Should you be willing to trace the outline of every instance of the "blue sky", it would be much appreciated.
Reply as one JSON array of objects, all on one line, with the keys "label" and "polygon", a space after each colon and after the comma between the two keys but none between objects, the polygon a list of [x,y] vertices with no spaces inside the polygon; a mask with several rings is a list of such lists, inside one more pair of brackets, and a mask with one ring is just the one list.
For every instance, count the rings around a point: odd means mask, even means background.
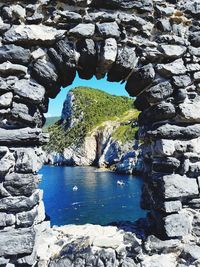
[{"label": "blue sky", "polygon": [[80,79],[77,74],[76,77],[72,85],[71,85],[66,88],[61,89],[61,91],[57,96],[55,99],[50,99],[48,112],[46,115],[46,117],[56,116],[60,116],[62,111],[63,103],[66,97],[68,91],[73,88],[79,86],[86,86],[103,90],[111,94],[118,95],[128,96],[128,94],[125,89],[125,83],[123,84],[118,83],[114,82],[107,82],[106,78],[99,80],[97,80],[94,76],[91,80],[86,80]]}]

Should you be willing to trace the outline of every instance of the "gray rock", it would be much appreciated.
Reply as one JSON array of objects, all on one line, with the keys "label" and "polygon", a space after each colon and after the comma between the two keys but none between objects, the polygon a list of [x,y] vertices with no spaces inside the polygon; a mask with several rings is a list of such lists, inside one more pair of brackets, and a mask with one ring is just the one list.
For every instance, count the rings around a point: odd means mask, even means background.
[{"label": "gray rock", "polygon": [[4,227],[14,225],[15,223],[15,216],[13,214],[9,214],[0,212],[0,227]]},{"label": "gray rock", "polygon": [[93,24],[87,24],[81,23],[79,24],[70,30],[69,33],[70,34],[77,37],[82,37],[89,38],[93,36],[95,32],[95,25]]},{"label": "gray rock", "polygon": [[0,186],[0,197],[2,198],[10,196],[10,195],[7,191],[3,186],[3,184],[1,181]]},{"label": "gray rock", "polygon": [[152,64],[149,64],[144,66],[138,70],[132,73],[128,80],[125,88],[131,97],[132,96],[136,96],[147,87],[151,85],[155,77],[155,72],[153,67]]},{"label": "gray rock", "polygon": [[79,13],[63,10],[65,11],[62,11],[58,10],[57,13],[60,17],[61,15],[61,20],[60,18],[59,22],[60,20],[72,23],[78,23],[82,22],[82,17]]},{"label": "gray rock", "polygon": [[183,211],[178,214],[172,214],[164,218],[164,226],[166,233],[167,236],[170,237],[179,237],[190,234],[192,229],[192,218],[187,213]]},{"label": "gray rock", "polygon": [[190,51],[188,52],[194,56],[200,57],[200,48],[198,47],[189,46],[188,50]]},{"label": "gray rock", "polygon": [[199,18],[200,10],[200,5],[198,0],[193,0],[189,2],[184,2],[184,5],[182,2],[182,6],[181,4],[183,10],[185,10],[183,11]]},{"label": "gray rock", "polygon": [[33,229],[29,228],[25,229],[14,229],[4,230],[0,232],[0,237],[1,235],[0,242],[0,255],[8,256],[11,255],[24,254],[28,254],[32,252],[34,244],[35,237],[35,233]]},{"label": "gray rock", "polygon": [[136,267],[137,266],[133,259],[132,259],[128,257],[124,259],[121,264],[121,267]]},{"label": "gray rock", "polygon": [[54,65],[50,62],[43,59],[39,59],[34,63],[32,71],[33,78],[45,87],[49,96],[53,96],[59,92],[60,88],[58,88],[58,76],[55,69]]},{"label": "gray rock", "polygon": [[[61,55],[53,48],[51,48],[48,50],[48,54],[50,58],[54,64],[59,75],[59,79],[62,86],[65,87],[71,84],[72,84],[73,81],[76,75],[76,71],[75,64],[73,63],[71,64],[69,60],[67,60],[65,61]],[[66,74],[66,73],[68,73],[67,77]],[[74,56],[73,57],[74,59]]]},{"label": "gray rock", "polygon": [[194,74],[194,78],[195,82],[200,82],[200,72],[195,72]]},{"label": "gray rock", "polygon": [[115,38],[119,38],[120,36],[120,30],[118,24],[115,22],[111,22],[107,23],[98,23],[96,24],[97,28],[97,32],[103,37],[107,38],[111,37]]},{"label": "gray rock", "polygon": [[180,165],[180,161],[178,159],[171,157],[166,157],[168,158],[164,157],[166,158],[156,158],[153,160],[152,169],[157,172],[170,173],[171,173],[175,172]]},{"label": "gray rock", "polygon": [[118,82],[125,79],[136,65],[138,60],[135,52],[135,48],[134,48],[126,46],[124,48],[120,49],[118,49],[118,52],[116,60],[111,69],[108,73],[108,81],[114,82],[112,81]]},{"label": "gray rock", "polygon": [[200,98],[196,98],[198,99],[194,99],[194,101],[185,101],[185,102],[180,104],[179,107],[177,116],[177,120],[182,122],[199,123],[200,121],[200,112],[198,108],[200,103]]},{"label": "gray rock", "polygon": [[23,103],[13,102],[11,112],[12,116],[10,119],[10,120],[19,122],[22,126],[27,125],[32,125],[40,127],[43,125],[44,119],[43,115],[39,109],[35,106],[31,105],[27,105]]},{"label": "gray rock", "polygon": [[26,174],[10,173],[5,176],[3,184],[6,190],[13,196],[31,196],[35,190],[36,189],[37,189],[40,179],[40,175]]},{"label": "gray rock", "polygon": [[4,212],[8,211],[18,213],[16,212],[21,212],[30,210],[35,206],[41,201],[41,192],[40,190],[36,190],[30,197],[20,196],[13,197],[11,196],[0,199],[0,211]]},{"label": "gray rock", "polygon": [[169,202],[165,202],[164,205],[164,211],[167,213],[171,213],[178,212],[182,210],[182,205],[181,201],[167,201]]},{"label": "gray rock", "polygon": [[13,155],[8,149],[9,148],[4,147],[0,147],[0,175],[3,176],[10,171],[12,171],[14,167],[15,163],[15,159]]},{"label": "gray rock", "polygon": [[156,253],[159,254],[166,254],[177,251],[180,251],[182,247],[181,246],[181,241],[176,239],[172,240],[164,240],[166,241],[161,240],[156,237],[152,235],[150,235],[145,242],[145,246],[144,244],[145,249],[148,253],[148,254],[152,255]]},{"label": "gray rock", "polygon": [[148,124],[151,122],[153,122],[165,120],[174,118],[176,114],[176,111],[174,105],[171,103],[165,102],[163,101],[145,110],[141,113],[140,114],[138,119],[140,124]]},{"label": "gray rock", "polygon": [[156,24],[157,28],[161,31],[164,32],[171,32],[172,30],[171,24],[169,20],[170,19],[163,18],[165,19],[159,19]]},{"label": "gray rock", "polygon": [[56,42],[56,40],[63,36],[65,32],[64,30],[58,30],[52,27],[47,26],[43,25],[36,25],[32,24],[34,25],[13,25],[4,35],[3,39],[5,43],[11,43],[20,44],[33,45],[46,44],[51,45]]},{"label": "gray rock", "polygon": [[[32,209],[33,210],[17,213],[16,216],[16,223],[18,227],[29,227],[33,225],[37,217],[38,213],[38,208],[37,206]],[[45,217],[44,215],[44,217],[43,220]]]},{"label": "gray rock", "polygon": [[115,39],[113,38],[108,38],[107,40],[106,38],[104,45],[103,43],[102,47],[99,58],[98,58],[96,70],[96,77],[99,79],[105,76],[106,73],[111,69],[112,65],[115,61],[117,54],[117,43]]},{"label": "gray rock", "polygon": [[32,148],[19,148],[15,150],[15,151],[16,162],[15,169],[17,172],[26,173],[32,172],[33,173],[37,172],[42,166],[43,162],[41,156],[42,156],[40,151],[36,149]]},{"label": "gray rock", "polygon": [[0,74],[3,76],[7,76],[11,75],[10,76],[14,75],[19,76],[25,76],[27,73],[27,67],[21,65],[15,64],[13,64],[8,61],[9,62],[5,62],[1,64],[0,65]]},{"label": "gray rock", "polygon": [[48,134],[42,133],[42,130],[38,128],[33,129],[26,127],[28,128],[18,129],[9,130],[7,129],[0,129],[0,145],[5,145],[12,144],[12,146],[22,144],[20,145],[28,144],[32,145],[39,144],[45,144],[48,140]]},{"label": "gray rock", "polygon": [[144,257],[143,261],[141,263],[141,267],[172,267],[176,266],[177,262],[177,260],[174,254],[164,254],[158,255],[160,254],[154,254],[156,255]]},{"label": "gray rock", "polygon": [[6,264],[8,264],[10,260],[3,257],[0,257],[0,265],[5,266],[9,266]]},{"label": "gray rock", "polygon": [[155,138],[175,139],[183,138],[184,139],[190,139],[199,137],[200,131],[200,126],[199,124],[195,124],[184,127],[175,125],[167,124],[166,125],[158,126],[157,129],[156,129],[152,131],[148,131],[148,135]]},{"label": "gray rock", "polygon": [[164,57],[172,59],[180,58],[186,51],[186,47],[178,45],[160,45],[160,50],[164,55]]},{"label": "gray rock", "polygon": [[170,83],[168,82],[161,82],[154,86],[149,88],[150,89],[145,90],[144,94],[147,99],[148,102],[152,104],[158,103],[159,102],[171,96],[173,92],[173,89]]},{"label": "gray rock", "polygon": [[38,104],[44,101],[45,93],[45,88],[39,84],[31,80],[21,79],[17,81],[16,81],[13,88],[14,92],[18,95],[30,101],[32,102],[30,103],[38,103]]},{"label": "gray rock", "polygon": [[200,259],[200,247],[198,245],[192,244],[186,244],[183,249],[182,254],[181,252],[181,257],[185,259],[191,264],[195,262],[195,261]]},{"label": "gray rock", "polygon": [[153,2],[150,0],[143,0],[139,2],[135,1],[127,0],[129,1],[117,0],[93,0],[92,2],[93,6],[97,7],[106,8],[124,9],[136,9],[142,12],[151,12],[153,9]]},{"label": "gray rock", "polygon": [[200,64],[198,63],[189,63],[191,64],[186,64],[187,71],[190,73],[191,73],[195,72],[200,71]]},{"label": "gray rock", "polygon": [[200,45],[200,31],[195,32],[197,31],[193,32],[190,32],[189,40],[190,40],[192,46],[197,47],[197,49]]},{"label": "gray rock", "polygon": [[172,77],[172,81],[173,85],[179,88],[183,88],[188,86],[192,83],[191,78],[187,75],[180,75],[178,76],[174,76]]},{"label": "gray rock", "polygon": [[181,176],[177,174],[170,174],[172,175],[167,175],[163,176],[160,180],[161,190],[162,194],[165,199],[180,199],[183,197],[194,197],[198,195],[199,194],[197,180],[195,179],[189,178],[185,176]]},{"label": "gray rock", "polygon": [[6,78],[1,77],[0,80],[0,90],[1,94],[5,93],[6,92],[11,91],[13,86],[18,79],[16,76],[10,76]]},{"label": "gray rock", "polygon": [[10,92],[6,93],[0,96],[0,108],[5,108],[10,107],[12,102],[13,96],[14,95]]},{"label": "gray rock", "polygon": [[158,73],[162,76],[167,77],[167,78],[172,76],[175,75],[185,74],[187,70],[182,59],[177,59],[171,63],[163,64],[159,64],[157,65],[157,69]]},{"label": "gray rock", "polygon": [[78,73],[80,78],[85,79],[91,79],[95,73],[96,70],[97,60],[96,46],[93,40],[91,39],[86,39],[84,40],[80,40],[77,44],[77,49],[80,54],[79,60],[78,63]]},{"label": "gray rock", "polygon": [[30,50],[22,48],[22,47],[11,44],[12,45],[8,45],[2,46],[0,48],[0,63],[7,62],[5,61],[9,61],[12,63],[17,64],[21,64],[25,65],[29,63],[30,59]]}]

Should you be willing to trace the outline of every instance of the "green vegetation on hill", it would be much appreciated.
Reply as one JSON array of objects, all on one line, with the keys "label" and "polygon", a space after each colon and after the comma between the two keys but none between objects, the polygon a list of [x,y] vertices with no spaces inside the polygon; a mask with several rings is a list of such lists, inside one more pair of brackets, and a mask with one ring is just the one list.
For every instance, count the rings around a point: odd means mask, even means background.
[{"label": "green vegetation on hill", "polygon": [[48,117],[47,116],[46,121],[43,127],[44,130],[48,128],[50,126],[54,124],[58,121],[60,120],[60,116],[58,117],[59,116],[55,117]]},{"label": "green vegetation on hill", "polygon": [[50,140],[49,144],[44,148],[48,151],[53,151],[62,152],[64,148],[68,147],[73,144],[79,146],[92,129],[96,128],[97,126],[102,127],[101,125],[104,121],[115,120],[120,122],[120,125],[117,129],[113,134],[113,138],[120,140],[123,142],[132,139],[137,129],[137,127],[132,128],[133,122],[137,119],[139,112],[135,109],[133,104],[133,100],[128,97],[122,96],[114,96],[100,90],[91,88],[83,87],[78,87],[71,90],[75,97],[75,101],[73,105],[73,113],[72,117],[79,120],[72,127],[68,127],[68,122],[59,120],[59,121],[48,127],[48,131],[50,134]]}]

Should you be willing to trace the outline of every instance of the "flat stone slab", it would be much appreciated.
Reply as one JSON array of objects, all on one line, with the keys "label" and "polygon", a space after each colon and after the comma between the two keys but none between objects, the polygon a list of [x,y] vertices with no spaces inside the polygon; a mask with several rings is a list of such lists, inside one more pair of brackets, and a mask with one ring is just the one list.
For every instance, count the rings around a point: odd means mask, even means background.
[{"label": "flat stone slab", "polygon": [[44,43],[49,45],[52,44],[67,31],[63,30],[58,30],[52,27],[47,26],[43,25],[13,25],[5,34],[3,39],[5,43],[27,44],[40,44]]}]

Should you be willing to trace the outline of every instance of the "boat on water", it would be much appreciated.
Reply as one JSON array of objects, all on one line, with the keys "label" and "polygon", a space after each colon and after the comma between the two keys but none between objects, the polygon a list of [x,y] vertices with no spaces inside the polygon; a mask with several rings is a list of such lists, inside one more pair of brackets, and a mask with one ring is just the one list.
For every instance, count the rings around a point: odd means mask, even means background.
[{"label": "boat on water", "polygon": [[75,185],[73,188],[73,191],[77,191],[78,189],[77,185],[76,187]]},{"label": "boat on water", "polygon": [[122,181],[118,180],[117,183],[117,184],[121,186],[122,186],[126,184]]}]

